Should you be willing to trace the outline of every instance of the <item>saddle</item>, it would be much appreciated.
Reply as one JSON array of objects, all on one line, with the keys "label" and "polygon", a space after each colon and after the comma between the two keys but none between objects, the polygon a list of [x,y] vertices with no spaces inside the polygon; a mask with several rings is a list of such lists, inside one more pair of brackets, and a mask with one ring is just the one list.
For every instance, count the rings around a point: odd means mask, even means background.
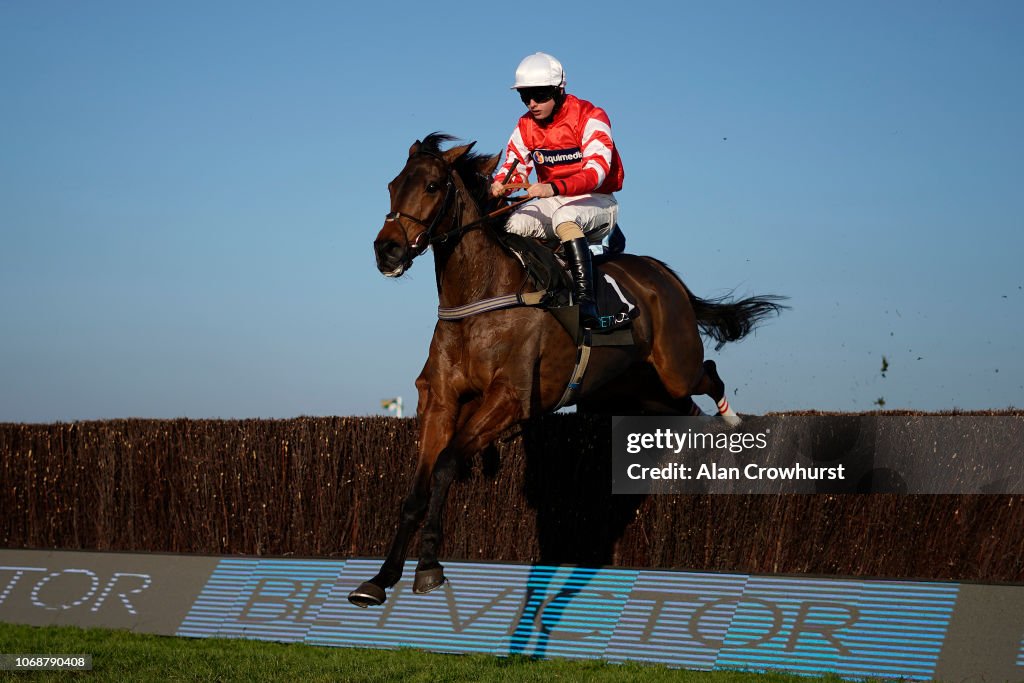
[{"label": "saddle", "polygon": [[[539,300],[532,304],[550,311],[579,345],[584,338],[578,322],[577,306],[571,303],[572,283],[565,263],[559,256],[559,251],[535,239],[501,231],[496,235],[503,248],[522,264],[529,280],[540,294]],[[633,318],[640,312],[635,303],[628,298],[626,292],[612,276],[603,271],[602,265],[616,259],[625,249],[625,238],[617,224],[603,244],[604,253],[593,255],[594,277],[594,291],[601,327],[590,331],[591,345],[629,345],[634,342],[630,330]]]}]

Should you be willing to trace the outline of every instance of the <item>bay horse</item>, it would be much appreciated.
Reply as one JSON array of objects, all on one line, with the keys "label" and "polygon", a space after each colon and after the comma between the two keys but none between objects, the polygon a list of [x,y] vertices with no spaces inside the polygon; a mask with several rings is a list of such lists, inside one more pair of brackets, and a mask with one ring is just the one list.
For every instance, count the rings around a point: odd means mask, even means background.
[{"label": "bay horse", "polygon": [[[419,432],[418,459],[412,487],[401,507],[397,531],[379,573],[348,594],[350,602],[361,607],[384,604],[387,589],[399,582],[411,539],[422,522],[420,553],[413,586],[414,593],[427,593],[446,582],[438,556],[442,540],[442,513],[461,460],[481,452],[511,426],[550,411],[559,403],[576,363],[577,345],[557,319],[542,308],[521,306],[490,311],[457,320],[438,320],[431,340],[427,361],[417,379]],[[640,312],[633,322],[634,347],[594,347],[578,400],[580,408],[614,410],[622,415],[651,411],[691,415],[691,394],[710,395],[719,406],[719,413],[735,416],[725,400],[725,388],[710,360],[705,364],[701,332],[723,343],[743,338],[764,317],[782,310],[775,296],[752,297],[736,302],[703,300],[693,295],[676,274],[661,261],[647,257],[621,253],[600,266],[634,297]],[[441,149],[452,137],[435,132],[411,146],[404,168],[388,185],[392,207],[374,243],[378,270],[387,277],[400,277],[429,246],[433,247],[438,298],[441,308],[454,308],[516,292],[525,284],[522,264],[502,247],[495,235],[505,221],[487,218],[489,183],[500,157],[471,153],[473,143]]]}]

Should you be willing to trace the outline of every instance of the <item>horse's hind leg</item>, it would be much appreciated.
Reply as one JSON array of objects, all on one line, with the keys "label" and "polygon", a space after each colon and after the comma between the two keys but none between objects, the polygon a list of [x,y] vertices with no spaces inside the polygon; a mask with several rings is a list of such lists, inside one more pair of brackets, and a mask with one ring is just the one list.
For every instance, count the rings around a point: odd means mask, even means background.
[{"label": "horse's hind leg", "polygon": [[718,374],[715,362],[709,359],[700,364],[703,354],[702,343],[696,331],[696,325],[688,329],[680,329],[677,323],[674,335],[667,325],[655,336],[651,361],[664,387],[670,396],[681,402],[682,408],[689,411],[680,414],[700,415],[699,409],[691,399],[687,406],[685,399],[694,395],[708,395],[715,401],[718,414],[728,424],[734,426],[740,424],[741,420],[731,407],[725,396],[725,385]]},{"label": "horse's hind leg", "polygon": [[692,392],[695,394],[708,395],[715,401],[718,414],[726,423],[734,426],[741,423],[741,419],[733,410],[725,394],[725,386],[717,371],[716,363],[712,360],[708,359],[703,362],[703,374]]},{"label": "horse's hind leg", "polygon": [[[640,281],[634,291],[645,289],[656,292],[657,296],[650,296],[642,303],[649,316],[650,351],[647,361],[654,369],[662,386],[672,400],[678,414],[686,416],[699,416],[704,414],[692,400],[692,395],[705,394],[713,395],[717,403],[725,397],[724,385],[718,377],[713,361],[703,361],[704,351],[694,308],[685,287],[669,269],[659,262],[649,260],[648,265],[653,266],[655,271],[653,283]],[[720,409],[719,414],[726,416]]]}]

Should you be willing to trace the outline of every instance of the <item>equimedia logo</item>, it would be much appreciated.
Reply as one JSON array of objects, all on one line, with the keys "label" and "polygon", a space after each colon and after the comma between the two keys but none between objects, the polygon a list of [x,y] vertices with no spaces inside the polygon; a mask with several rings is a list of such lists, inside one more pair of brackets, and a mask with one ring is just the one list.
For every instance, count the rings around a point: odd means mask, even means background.
[{"label": "equimedia logo", "polygon": [[571,149],[553,150],[536,150],[532,152],[534,163],[539,166],[554,166],[573,163],[580,161],[584,158],[582,152],[579,148],[569,148]]}]

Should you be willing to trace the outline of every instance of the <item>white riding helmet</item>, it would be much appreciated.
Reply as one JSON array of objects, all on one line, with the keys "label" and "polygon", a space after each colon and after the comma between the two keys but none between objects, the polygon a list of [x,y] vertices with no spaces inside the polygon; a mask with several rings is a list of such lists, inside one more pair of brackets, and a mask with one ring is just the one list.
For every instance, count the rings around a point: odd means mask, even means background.
[{"label": "white riding helmet", "polygon": [[510,89],[544,86],[550,86],[565,87],[565,74],[561,63],[552,56],[542,52],[538,52],[523,59],[516,70],[515,79],[515,85]]}]

